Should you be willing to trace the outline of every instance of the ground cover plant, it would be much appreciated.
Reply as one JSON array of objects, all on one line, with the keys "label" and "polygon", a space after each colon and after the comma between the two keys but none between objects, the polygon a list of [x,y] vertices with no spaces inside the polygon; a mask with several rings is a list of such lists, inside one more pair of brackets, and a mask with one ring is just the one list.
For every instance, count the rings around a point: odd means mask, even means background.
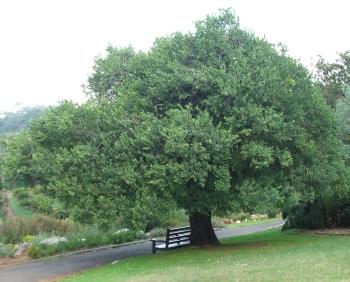
[{"label": "ground cover plant", "polygon": [[156,255],[143,256],[124,260],[111,265],[100,267],[62,280],[66,282],[113,281],[336,281],[346,281],[350,276],[350,270],[348,266],[348,258],[350,254],[350,236],[331,236],[296,233],[283,233],[279,230],[271,230],[259,233],[226,239],[222,241],[222,245],[218,247],[197,248],[193,247],[169,252],[161,252]]}]

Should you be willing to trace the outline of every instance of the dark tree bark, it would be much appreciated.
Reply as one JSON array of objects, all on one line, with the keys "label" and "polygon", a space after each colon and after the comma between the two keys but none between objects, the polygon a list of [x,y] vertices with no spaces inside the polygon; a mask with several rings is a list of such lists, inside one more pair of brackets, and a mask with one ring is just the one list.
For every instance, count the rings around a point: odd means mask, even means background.
[{"label": "dark tree bark", "polygon": [[217,245],[219,244],[219,240],[218,240],[213,228],[211,220],[211,215],[204,214],[200,213],[194,213],[190,215],[191,237],[191,244],[194,245],[198,246],[207,245]]}]

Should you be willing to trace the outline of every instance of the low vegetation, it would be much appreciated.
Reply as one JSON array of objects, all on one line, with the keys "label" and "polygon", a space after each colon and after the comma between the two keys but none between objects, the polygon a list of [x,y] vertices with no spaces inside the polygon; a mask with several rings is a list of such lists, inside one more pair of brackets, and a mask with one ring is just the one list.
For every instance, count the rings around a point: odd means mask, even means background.
[{"label": "low vegetation", "polygon": [[[12,212],[11,217],[3,216],[4,221],[0,226],[0,256],[12,256],[18,244],[27,243],[31,244],[28,253],[32,258],[38,258],[64,252],[106,245],[119,244],[141,239],[160,237],[165,235],[167,227],[174,226],[183,226],[189,224],[187,216],[183,210],[179,210],[173,213],[171,217],[162,225],[158,225],[146,233],[142,230],[130,230],[126,229],[121,225],[116,225],[103,229],[100,226],[88,224],[80,224],[75,222],[68,218],[64,219],[57,218],[57,213],[52,213],[42,214],[48,211],[55,211],[57,206],[62,209],[61,205],[45,194],[42,187],[38,186],[32,189],[24,188],[18,188],[9,193],[3,191],[1,199],[4,207],[8,205]],[[245,213],[233,213],[223,217],[213,216],[213,226],[217,228],[225,227],[247,226],[253,224],[269,222],[277,219],[267,219],[267,215],[253,215]],[[67,240],[51,245],[42,243],[44,240],[56,236],[63,237]]]},{"label": "low vegetation", "polygon": [[30,189],[26,187],[14,189],[12,194],[14,195],[13,199],[18,202],[21,207],[31,211],[35,213],[39,213],[50,216],[60,219],[66,219],[69,215],[68,211],[62,207],[62,206],[55,198],[48,196],[45,188],[41,186],[37,185],[37,186],[30,188]]},{"label": "low vegetation", "polygon": [[350,270],[348,266],[348,258],[350,254],[350,236],[332,236],[291,233],[282,233],[278,230],[271,230],[265,232],[232,238],[224,240],[222,245],[218,247],[200,248],[192,247],[169,252],[161,252],[156,255],[150,255],[128,259],[114,264],[98,268],[64,279],[65,282],[114,281],[223,281],[346,281],[350,276]]},{"label": "low vegetation", "polygon": [[87,227],[70,234],[66,235],[67,241],[65,242],[60,242],[60,243],[51,245],[42,243],[43,236],[37,236],[32,242],[32,246],[29,250],[28,254],[34,258],[38,258],[48,256],[59,253],[94,247],[103,245],[120,244],[133,241],[137,239],[143,239],[147,236],[143,233],[137,233],[133,231],[129,230],[117,230],[113,229],[103,232],[92,226]]},{"label": "low vegetation", "polygon": [[[28,253],[31,257],[36,258],[53,255],[53,254],[105,245],[118,244],[146,238],[149,236],[143,232],[138,232],[126,229],[120,229],[117,227],[112,227],[107,230],[100,230],[97,226],[89,225],[81,225],[68,220],[61,220],[39,214],[35,214],[30,216],[15,216],[11,218],[7,218],[0,226],[0,256],[13,256],[13,251],[19,244],[26,243],[30,243],[30,247]],[[64,241],[52,244],[46,244],[44,240],[57,236],[64,239]]]},{"label": "low vegetation", "polygon": [[9,204],[14,214],[14,215],[19,216],[29,216],[33,215],[33,211],[29,210],[31,209],[26,208],[22,205],[20,203],[16,197],[11,197],[9,200]]},{"label": "low vegetation", "polygon": [[64,234],[69,232],[73,228],[68,222],[37,214],[37,215],[21,217],[17,216],[6,220],[4,222],[0,227],[0,238],[2,242],[7,243],[16,243],[21,242],[23,238],[27,235],[36,235],[40,233],[45,233]]}]

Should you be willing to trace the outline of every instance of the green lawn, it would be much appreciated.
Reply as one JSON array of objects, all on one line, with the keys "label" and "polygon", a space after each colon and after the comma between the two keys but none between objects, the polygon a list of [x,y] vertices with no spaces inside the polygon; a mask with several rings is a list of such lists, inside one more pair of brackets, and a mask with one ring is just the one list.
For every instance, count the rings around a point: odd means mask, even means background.
[{"label": "green lawn", "polygon": [[263,232],[224,240],[221,247],[201,248],[192,247],[173,251],[165,252],[123,260],[115,264],[97,268],[66,278],[64,282],[73,281],[109,282],[115,281],[228,281],[350,281],[350,269],[349,265],[350,251],[350,236],[332,236],[297,234],[283,234],[277,229]]},{"label": "green lawn", "polygon": [[12,197],[9,198],[9,203],[11,208],[13,212],[16,216],[29,216],[33,215],[33,212],[30,210],[21,206],[16,198],[12,196]]}]

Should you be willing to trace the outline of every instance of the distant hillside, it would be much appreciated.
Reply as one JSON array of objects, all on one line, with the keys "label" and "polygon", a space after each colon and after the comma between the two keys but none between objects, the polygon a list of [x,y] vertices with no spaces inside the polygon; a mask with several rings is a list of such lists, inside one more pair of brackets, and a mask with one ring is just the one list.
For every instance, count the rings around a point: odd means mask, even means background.
[{"label": "distant hillside", "polygon": [[7,112],[3,118],[0,118],[0,135],[15,133],[16,133],[29,126],[30,122],[34,119],[40,116],[46,108],[47,107],[27,107],[20,111],[16,112]]}]

